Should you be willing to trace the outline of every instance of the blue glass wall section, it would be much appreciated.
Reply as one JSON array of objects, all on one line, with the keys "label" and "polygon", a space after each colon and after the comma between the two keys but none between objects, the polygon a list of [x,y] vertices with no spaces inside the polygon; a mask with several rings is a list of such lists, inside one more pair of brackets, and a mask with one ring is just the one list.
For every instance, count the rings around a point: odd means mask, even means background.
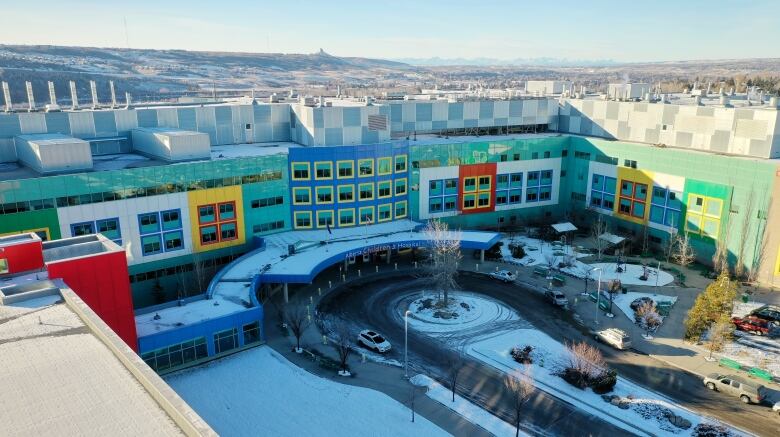
[{"label": "blue glass wall section", "polygon": [[[359,218],[360,208],[373,207],[373,222],[377,223],[379,205],[389,205],[393,212],[396,203],[407,201],[406,210],[408,215],[409,172],[410,166],[408,157],[409,149],[406,141],[368,145],[328,147],[291,148],[288,154],[290,166],[294,163],[306,163],[309,167],[309,178],[305,180],[294,180],[290,177],[290,189],[288,198],[290,199],[290,215],[288,220],[294,228],[296,213],[311,214],[312,228],[318,228],[317,213],[320,212],[322,217],[332,211],[333,223],[332,227],[340,227],[338,219],[340,210],[354,210],[354,215]],[[295,205],[293,201],[296,188],[303,192],[310,192],[311,203]],[[373,175],[360,177],[358,164],[359,160],[371,160]],[[339,187],[354,187],[354,196],[352,201],[339,201]],[[352,177],[339,177],[338,165],[339,161],[352,163]],[[330,163],[331,177],[326,179],[317,179],[317,163],[326,167]],[[332,187],[332,203],[318,203],[317,193],[319,187],[321,193],[330,192],[328,187]],[[395,172],[395,157],[406,155],[406,170]],[[390,159],[390,173],[379,175],[380,158]],[[373,197],[369,200],[360,200],[360,189],[362,183],[366,189],[370,184]],[[379,187],[389,188],[390,193],[388,197],[379,199]],[[406,185],[405,193],[396,196],[396,183]]]}]

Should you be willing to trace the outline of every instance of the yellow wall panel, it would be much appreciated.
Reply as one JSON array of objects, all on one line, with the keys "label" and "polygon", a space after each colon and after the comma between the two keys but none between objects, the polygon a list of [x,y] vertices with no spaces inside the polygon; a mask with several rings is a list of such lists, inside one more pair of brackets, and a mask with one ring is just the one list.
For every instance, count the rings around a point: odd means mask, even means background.
[{"label": "yellow wall panel", "polygon": [[[243,203],[241,186],[233,186],[202,190],[197,190],[188,192],[188,201],[190,213],[190,228],[195,252],[202,252],[234,246],[243,245],[246,240],[244,221]],[[207,244],[205,245],[201,244],[200,231],[200,227],[203,226],[199,222],[198,206],[213,204],[216,208],[219,203],[229,202],[231,201],[235,202],[235,210],[234,210],[236,226],[237,238],[232,240]],[[219,214],[217,209],[214,214]]]},{"label": "yellow wall panel", "polygon": [[[646,224],[649,217],[653,183],[653,172],[621,166],[617,168],[617,177],[616,196],[614,210],[616,217],[639,224]],[[643,217],[639,218],[621,213],[619,209],[620,205],[620,197],[622,182],[625,181],[647,185],[647,191],[645,201],[645,205]]]}]

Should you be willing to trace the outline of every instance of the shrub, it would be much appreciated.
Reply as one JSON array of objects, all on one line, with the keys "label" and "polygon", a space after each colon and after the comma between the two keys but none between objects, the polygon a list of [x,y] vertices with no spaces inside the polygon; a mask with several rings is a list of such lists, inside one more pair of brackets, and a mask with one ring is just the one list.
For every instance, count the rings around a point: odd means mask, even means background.
[{"label": "shrub", "polygon": [[533,360],[531,355],[533,351],[533,346],[527,345],[521,348],[517,347],[512,348],[511,353],[512,358],[517,362],[523,364],[532,364]]},{"label": "shrub", "polygon": [[520,259],[525,257],[526,255],[525,251],[523,247],[519,245],[514,245],[510,248],[513,258]]},{"label": "shrub", "polygon": [[614,369],[610,369],[592,381],[590,385],[593,391],[598,394],[604,394],[612,391],[617,382],[617,373]]},{"label": "shrub", "polygon": [[697,437],[729,437],[732,435],[728,429],[723,426],[705,423],[701,423],[695,427],[692,436]]},{"label": "shrub", "polygon": [[595,347],[584,342],[567,344],[568,354],[568,360],[564,365],[564,369],[558,375],[570,384],[581,389],[591,387],[595,393],[602,394],[612,391],[617,381],[617,371],[608,368],[601,352]]}]

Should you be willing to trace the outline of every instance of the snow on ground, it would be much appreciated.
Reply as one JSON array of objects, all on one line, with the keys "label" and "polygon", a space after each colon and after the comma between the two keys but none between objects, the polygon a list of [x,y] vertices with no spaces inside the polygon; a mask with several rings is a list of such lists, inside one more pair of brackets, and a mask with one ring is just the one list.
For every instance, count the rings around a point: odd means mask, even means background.
[{"label": "snow on ground", "polygon": [[[507,238],[502,239],[501,253],[504,261],[517,265],[532,266],[547,266],[547,257],[553,257],[555,266],[569,258],[573,266],[561,268],[560,270],[573,276],[581,278],[590,270],[601,267],[601,280],[605,283],[613,279],[618,279],[625,285],[654,285],[663,286],[672,283],[674,279],[672,275],[664,271],[659,271],[652,266],[648,266],[648,279],[644,281],[638,278],[644,274],[643,266],[634,264],[623,264],[624,272],[617,272],[617,263],[601,263],[587,264],[577,259],[590,256],[590,254],[577,252],[571,246],[565,247],[545,242],[541,240],[520,236],[512,239]],[[509,247],[511,243],[522,244],[527,255],[521,259],[513,258]],[[591,272],[591,279],[598,279],[598,272]]]},{"label": "snow on ground", "polygon": [[[456,394],[454,403],[452,399],[451,391],[426,375],[419,374],[409,379],[412,384],[422,387],[427,387],[426,395],[446,407],[454,411],[466,420],[483,428],[495,436],[515,436],[515,428],[487,411]],[[521,431],[520,435],[525,436],[530,435]]]},{"label": "snow on ground", "polygon": [[[677,300],[677,296],[670,296],[648,293],[628,292],[624,294],[620,293],[614,295],[613,300],[613,304],[616,306],[633,322],[635,321],[635,312],[631,309],[630,304],[635,300],[642,297],[649,297],[657,304],[660,302],[671,302],[673,305]],[[665,318],[661,315],[661,321]]]},{"label": "snow on ground", "polygon": [[[620,376],[611,395],[616,395],[627,402],[628,409],[622,409],[606,401],[599,395],[589,389],[581,390],[572,386],[554,373],[562,367],[561,361],[565,359],[567,352],[564,345],[536,329],[521,329],[491,338],[474,342],[467,350],[470,355],[504,372],[524,367],[513,360],[510,354],[511,349],[516,346],[532,345],[535,350],[534,363],[529,367],[538,389],[545,391],[632,433],[643,435],[690,435],[698,423],[711,421],[677,405],[660,394],[648,390]],[[663,416],[666,410],[691,422],[691,428],[684,430],[675,427]]]},{"label": "snow on ground", "polygon": [[267,346],[261,346],[204,365],[167,376],[166,381],[182,398],[222,436],[252,436],[256,435],[291,436],[409,436],[413,435],[440,436],[449,435],[426,419],[418,415],[412,424],[409,409],[382,393],[365,388],[340,384],[311,374],[297,367]]},{"label": "snow on ground", "polygon": [[748,315],[752,311],[761,307],[765,305],[765,304],[757,302],[750,302],[734,301],[733,306],[732,317],[744,317]]},{"label": "snow on ground", "polygon": [[467,330],[488,323],[503,321],[519,320],[518,314],[498,301],[464,292],[455,292],[449,294],[452,301],[447,311],[457,312],[458,316],[448,319],[435,316],[440,310],[433,307],[425,308],[423,302],[429,299],[436,301],[437,296],[433,291],[412,302],[409,306],[410,313],[409,322],[410,327],[419,331],[431,333],[438,333]]}]

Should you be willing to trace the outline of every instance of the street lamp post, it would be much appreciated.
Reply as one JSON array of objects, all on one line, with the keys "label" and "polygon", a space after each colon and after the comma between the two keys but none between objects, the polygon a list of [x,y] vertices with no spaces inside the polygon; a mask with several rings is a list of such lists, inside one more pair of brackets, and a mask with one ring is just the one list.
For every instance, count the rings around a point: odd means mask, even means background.
[{"label": "street lamp post", "polygon": [[411,311],[407,309],[404,314],[405,322],[405,338],[404,357],[405,361],[404,368],[404,375],[408,380],[408,316]]},{"label": "street lamp post", "polygon": [[656,283],[655,285],[656,289],[656,293],[657,291],[657,290],[661,269],[660,265],[661,263],[659,260],[658,263],[656,274]]},{"label": "street lamp post", "polygon": [[591,268],[591,272],[597,270],[599,271],[597,287],[596,313],[595,324],[598,324],[598,314],[600,302],[601,279],[602,277],[602,269],[601,267],[597,267],[592,269]]}]

